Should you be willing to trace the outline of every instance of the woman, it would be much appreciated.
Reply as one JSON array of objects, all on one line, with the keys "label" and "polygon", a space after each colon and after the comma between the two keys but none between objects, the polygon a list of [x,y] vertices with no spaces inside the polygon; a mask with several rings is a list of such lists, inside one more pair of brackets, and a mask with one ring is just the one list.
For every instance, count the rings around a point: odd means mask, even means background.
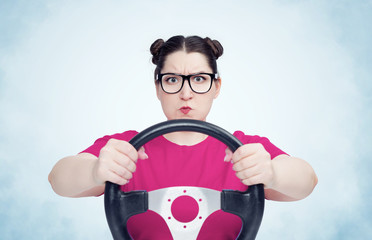
[{"label": "woman", "polygon": [[[244,190],[250,185],[264,183],[266,199],[280,201],[291,201],[303,199],[311,193],[317,183],[317,178],[311,166],[303,160],[290,156],[275,146],[266,138],[246,135],[239,130],[233,134],[245,144],[233,153],[223,144],[212,137],[196,132],[174,132],[159,137],[149,142],[137,152],[128,142],[137,132],[132,130],[126,132],[100,138],[91,146],[77,155],[61,159],[54,167],[49,176],[49,180],[55,192],[62,196],[74,197],[97,196],[103,194],[105,182],[109,181],[121,185],[124,191],[141,190],[149,191],[166,187],[179,186],[196,186],[220,190],[225,189]],[[155,66],[155,82],[156,92],[167,120],[187,118],[205,121],[210,110],[214,99],[218,97],[221,87],[221,79],[218,75],[216,60],[223,54],[223,48],[219,42],[208,38],[175,36],[165,42],[161,39],[156,40],[150,48]],[[200,232],[198,239],[235,239],[241,229],[241,223],[238,217],[218,210],[208,218]],[[149,211],[135,216],[128,221],[128,228],[134,239],[172,239],[163,221],[158,221],[160,217]]]}]

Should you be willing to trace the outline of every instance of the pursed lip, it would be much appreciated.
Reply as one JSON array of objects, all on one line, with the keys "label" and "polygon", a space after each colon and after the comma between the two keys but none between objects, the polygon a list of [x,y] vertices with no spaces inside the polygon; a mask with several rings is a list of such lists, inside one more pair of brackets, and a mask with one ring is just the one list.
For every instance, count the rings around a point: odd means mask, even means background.
[{"label": "pursed lip", "polygon": [[179,109],[182,113],[187,114],[191,109],[192,111],[192,108],[188,106],[184,106]]}]

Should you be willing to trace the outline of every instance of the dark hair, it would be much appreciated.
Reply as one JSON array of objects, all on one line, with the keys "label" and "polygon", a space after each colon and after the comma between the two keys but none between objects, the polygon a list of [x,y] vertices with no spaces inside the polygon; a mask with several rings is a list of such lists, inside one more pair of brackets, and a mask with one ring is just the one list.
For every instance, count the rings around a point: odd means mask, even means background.
[{"label": "dark hair", "polygon": [[217,65],[216,61],[223,53],[223,48],[219,41],[211,39],[207,37],[204,39],[198,36],[193,36],[185,37],[180,35],[178,36],[174,36],[167,40],[166,42],[162,39],[158,39],[151,45],[150,50],[153,56],[152,61],[156,66],[154,74],[156,80],[157,73],[159,74],[164,65],[165,60],[168,55],[174,52],[182,50],[186,51],[187,53],[196,52],[203,54],[207,59],[209,65],[213,71],[213,73],[217,73]]}]

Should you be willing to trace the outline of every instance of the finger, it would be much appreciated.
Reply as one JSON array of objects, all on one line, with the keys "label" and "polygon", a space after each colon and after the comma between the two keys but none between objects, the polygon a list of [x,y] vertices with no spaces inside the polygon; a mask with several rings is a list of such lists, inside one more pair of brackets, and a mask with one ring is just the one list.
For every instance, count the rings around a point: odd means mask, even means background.
[{"label": "finger", "polygon": [[133,175],[131,171],[126,168],[119,165],[117,165],[116,164],[115,169],[112,170],[112,171],[121,177],[127,180],[132,179]]},{"label": "finger", "polygon": [[127,180],[131,179],[133,176],[132,171],[128,169],[127,168],[120,165],[115,162],[112,162],[112,164],[111,171],[115,173],[121,177],[126,179]]},{"label": "finger", "polygon": [[129,143],[125,141],[114,139],[110,139],[108,143],[107,144],[111,146],[117,151],[125,155],[126,155],[135,162],[136,162],[138,158],[138,154],[136,149]]},{"label": "finger", "polygon": [[115,173],[110,171],[109,173],[108,171],[107,181],[120,185],[123,185],[129,182],[130,181],[120,176]]},{"label": "finger", "polygon": [[236,172],[243,171],[243,170],[251,168],[257,165],[258,161],[256,157],[252,157],[246,157],[234,163],[233,161],[233,165],[232,169]]},{"label": "finger", "polygon": [[[117,153],[115,157],[114,158],[114,162],[122,167],[126,168],[127,169],[131,172],[135,172],[136,170],[136,163],[126,155],[125,155],[121,153]],[[114,167],[116,166],[112,165],[110,166]]]},{"label": "finger", "polygon": [[145,152],[145,150],[143,146],[139,149],[138,154],[138,158],[141,159],[148,159],[148,156]]},{"label": "finger", "polygon": [[258,150],[259,151],[262,146],[262,145],[257,143],[254,143],[250,144],[246,144],[238,148],[234,153],[232,157],[232,161],[233,163],[237,162],[246,157],[248,157],[255,154]]},{"label": "finger", "polygon": [[224,157],[224,162],[230,162],[232,158],[233,152],[228,148],[226,148],[225,153],[226,151],[225,159]]},{"label": "finger", "polygon": [[246,179],[261,173],[259,170],[260,169],[256,166],[249,168],[241,170],[242,171],[237,171],[236,174],[237,177],[242,180],[245,179]]},{"label": "finger", "polygon": [[253,176],[249,178],[247,178],[243,180],[240,181],[245,185],[250,186],[263,183],[262,180],[262,178],[260,174]]}]

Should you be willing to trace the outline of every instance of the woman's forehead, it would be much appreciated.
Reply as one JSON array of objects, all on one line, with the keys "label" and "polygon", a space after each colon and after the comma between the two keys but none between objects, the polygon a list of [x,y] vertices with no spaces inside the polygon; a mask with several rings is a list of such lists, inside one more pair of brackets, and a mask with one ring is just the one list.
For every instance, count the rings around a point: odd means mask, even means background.
[{"label": "woman's forehead", "polygon": [[207,61],[207,59],[203,54],[196,52],[194,52],[188,53],[184,51],[178,51],[168,55],[165,60],[163,68],[161,72],[170,72],[184,74],[189,74],[203,72],[211,73],[212,71]]}]

